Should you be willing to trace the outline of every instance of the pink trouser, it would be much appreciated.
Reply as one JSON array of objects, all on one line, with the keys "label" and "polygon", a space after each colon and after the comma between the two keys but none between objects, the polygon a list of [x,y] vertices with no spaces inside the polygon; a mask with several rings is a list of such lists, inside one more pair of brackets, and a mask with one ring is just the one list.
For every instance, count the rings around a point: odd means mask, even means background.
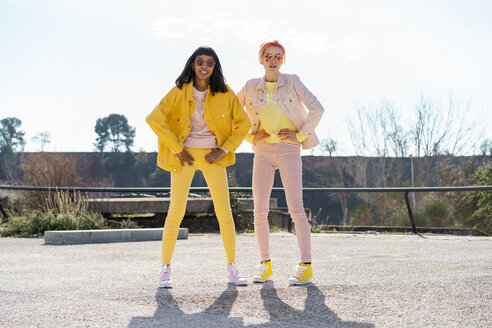
[{"label": "pink trouser", "polygon": [[268,221],[269,205],[269,201],[274,179],[275,171],[278,167],[286,197],[289,213],[294,222],[301,258],[301,262],[311,262],[311,240],[310,227],[305,212],[303,203],[302,182],[302,162],[300,154],[300,145],[282,142],[273,144],[264,142],[256,145],[254,161],[253,174],[254,220],[256,237],[262,262],[270,259],[269,244],[269,225]]}]

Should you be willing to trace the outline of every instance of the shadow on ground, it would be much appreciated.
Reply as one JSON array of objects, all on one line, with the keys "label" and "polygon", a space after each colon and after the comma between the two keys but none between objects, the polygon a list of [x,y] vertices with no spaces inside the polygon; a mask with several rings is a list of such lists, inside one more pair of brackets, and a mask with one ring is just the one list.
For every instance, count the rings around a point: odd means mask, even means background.
[{"label": "shadow on ground", "polygon": [[[236,285],[229,284],[226,290],[206,309],[198,313],[188,314],[182,311],[178,303],[169,290],[165,289],[157,289],[156,298],[158,306],[153,317],[134,317],[130,322],[128,327],[134,328],[139,327],[250,327],[254,328],[271,327],[337,327],[374,328],[372,324],[343,321],[331,310],[324,304],[325,296],[313,283],[303,287],[292,287],[296,288],[306,288],[307,294],[303,311],[295,309],[280,299],[272,281],[264,284],[260,292],[263,305],[258,303],[258,307],[264,306],[270,317],[260,318],[256,317],[246,325],[242,317],[230,317],[231,310],[239,294]],[[255,317],[244,312],[243,317]],[[263,322],[255,325],[254,321]]]}]

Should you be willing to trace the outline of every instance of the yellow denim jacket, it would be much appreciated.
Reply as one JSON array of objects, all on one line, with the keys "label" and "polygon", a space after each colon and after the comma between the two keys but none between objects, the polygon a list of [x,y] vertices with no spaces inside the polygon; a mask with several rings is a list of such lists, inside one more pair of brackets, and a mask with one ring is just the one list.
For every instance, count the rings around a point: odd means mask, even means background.
[{"label": "yellow denim jacket", "polygon": [[[190,118],[194,112],[196,105],[193,99],[193,82],[184,84],[181,90],[176,86],[167,94],[147,117],[146,121],[158,136],[158,154],[157,163],[159,167],[167,171],[179,173],[181,169],[181,161],[175,156],[184,149],[183,144],[191,129]],[[204,105],[204,118],[208,128],[216,137],[219,148],[224,147],[228,150],[227,155],[215,163],[224,167],[235,164],[235,156],[234,151],[239,147],[251,126],[250,122],[244,110],[233,91],[227,85],[228,93],[218,92],[213,96],[208,92]]]}]

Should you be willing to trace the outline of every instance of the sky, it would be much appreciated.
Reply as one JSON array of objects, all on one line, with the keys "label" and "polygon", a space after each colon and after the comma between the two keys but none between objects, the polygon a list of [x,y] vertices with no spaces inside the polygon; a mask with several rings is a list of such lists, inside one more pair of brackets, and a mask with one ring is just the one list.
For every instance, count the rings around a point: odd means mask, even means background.
[{"label": "sky", "polygon": [[[225,1],[83,0],[0,0],[0,119],[14,116],[22,121],[21,129],[25,131],[26,151],[39,151],[41,146],[31,139],[38,133],[49,132],[51,141],[43,150],[77,152],[94,151],[96,120],[112,113],[123,114],[137,131],[133,150],[157,151],[157,138],[145,122],[146,116],[172,87],[190,55],[198,46],[211,46],[218,53],[227,83],[237,93],[248,79],[262,76],[264,72],[257,58],[258,47],[263,42],[277,39],[286,47],[286,62],[280,72],[297,74],[324,106],[325,113],[316,131],[321,139],[332,138],[338,141],[338,155],[353,155],[347,125],[354,120],[357,106],[379,102],[383,99],[391,99],[401,111],[401,125],[409,125],[415,118],[414,106],[421,94],[444,100],[451,93],[458,99],[470,103],[470,115],[485,125],[485,138],[492,139],[492,129],[488,128],[492,119],[492,19],[492,0],[423,0],[401,1],[394,0],[298,1]],[[244,142],[237,151],[251,151],[251,146]]]}]

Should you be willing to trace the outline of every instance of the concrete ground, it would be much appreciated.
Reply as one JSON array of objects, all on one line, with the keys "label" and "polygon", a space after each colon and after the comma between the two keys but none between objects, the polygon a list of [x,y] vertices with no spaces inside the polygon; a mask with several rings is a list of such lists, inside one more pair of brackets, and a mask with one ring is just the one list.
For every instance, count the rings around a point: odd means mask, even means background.
[{"label": "concrete ground", "polygon": [[[161,247],[160,241],[60,246],[44,245],[43,239],[24,239],[0,238],[0,327],[374,327],[492,327],[492,237],[429,236],[368,234],[312,234],[314,283],[303,287],[289,287],[287,281],[299,256],[295,235],[280,232],[272,234],[271,243],[272,262],[275,274],[273,282],[237,287],[226,283],[225,257],[219,234],[190,234],[188,240],[178,240],[173,262],[173,290],[156,289]],[[242,272],[249,280],[255,274],[258,257],[255,236],[251,234],[237,234],[237,261]]]}]

